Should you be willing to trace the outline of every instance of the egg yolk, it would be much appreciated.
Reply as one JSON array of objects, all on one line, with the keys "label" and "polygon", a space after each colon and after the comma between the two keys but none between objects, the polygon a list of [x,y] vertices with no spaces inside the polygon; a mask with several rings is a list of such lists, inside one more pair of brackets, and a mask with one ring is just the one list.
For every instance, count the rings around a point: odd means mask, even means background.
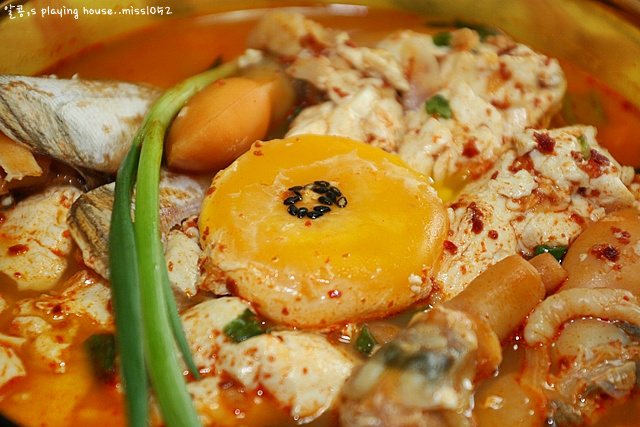
[{"label": "egg yolk", "polygon": [[258,312],[271,320],[295,327],[318,328],[336,327],[347,322],[383,317],[399,312],[427,296],[431,289],[429,274],[441,253],[448,226],[446,211],[426,177],[412,170],[396,156],[361,142],[339,137],[305,135],[257,143],[230,166],[217,174],[205,198],[199,221],[202,245],[204,252],[205,289],[219,289],[222,285],[233,294],[251,301]]}]

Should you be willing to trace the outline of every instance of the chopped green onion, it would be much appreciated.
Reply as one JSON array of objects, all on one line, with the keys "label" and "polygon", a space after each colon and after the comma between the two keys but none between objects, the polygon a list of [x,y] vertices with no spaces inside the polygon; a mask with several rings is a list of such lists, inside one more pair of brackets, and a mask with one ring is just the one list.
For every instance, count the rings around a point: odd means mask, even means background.
[{"label": "chopped green onion", "polygon": [[115,338],[113,334],[104,333],[92,335],[83,342],[83,347],[87,355],[94,374],[99,381],[108,383],[116,377],[116,366],[115,361],[116,357],[115,346]]},{"label": "chopped green onion", "polygon": [[[190,398],[175,349],[177,343],[189,370],[197,379],[198,373],[188,348],[171,291],[159,228],[159,208],[158,187],[165,132],[175,116],[191,96],[217,79],[233,74],[237,71],[237,64],[232,62],[189,78],[165,92],[153,105],[118,171],[111,225],[109,248],[110,277],[116,327],[116,346],[120,354],[120,368],[126,396],[128,420],[131,427],[148,425],[148,397],[147,372],[164,421],[168,427],[201,425]],[[135,183],[136,187],[135,222],[131,219],[132,194]]]},{"label": "chopped green onion", "polygon": [[534,256],[536,256],[547,252],[552,254],[558,261],[562,261],[569,247],[562,245],[555,246],[549,245],[538,245],[535,249]]},{"label": "chopped green onion", "polygon": [[241,315],[227,324],[223,329],[226,336],[236,343],[244,341],[252,337],[268,332],[268,329],[263,329],[261,324],[255,313],[247,308]]},{"label": "chopped green onion", "polygon": [[356,350],[365,356],[369,356],[376,345],[377,341],[370,331],[368,327],[364,325],[361,330],[356,340],[355,345]]},{"label": "chopped green onion", "polygon": [[581,151],[584,159],[587,160],[590,158],[591,154],[591,149],[586,140],[586,138],[584,134],[582,134],[577,137],[581,147]]},{"label": "chopped green onion", "polygon": [[487,24],[475,23],[470,22],[461,20],[457,20],[453,22],[456,28],[468,28],[477,32],[479,36],[481,41],[484,41],[487,37],[491,36],[495,36],[501,33],[497,28]]},{"label": "chopped green onion", "polygon": [[425,107],[428,114],[436,114],[441,117],[445,119],[449,119],[452,115],[452,111],[448,100],[441,94],[437,94],[427,100],[425,104]]},{"label": "chopped green onion", "polygon": [[441,47],[445,47],[450,46],[452,35],[450,32],[441,32],[436,34],[432,37],[433,43],[437,46]]}]

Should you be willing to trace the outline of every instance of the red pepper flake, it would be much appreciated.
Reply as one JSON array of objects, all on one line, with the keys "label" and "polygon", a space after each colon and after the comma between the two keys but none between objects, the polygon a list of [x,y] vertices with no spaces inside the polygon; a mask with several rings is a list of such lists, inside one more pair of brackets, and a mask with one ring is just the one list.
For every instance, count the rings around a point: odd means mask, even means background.
[{"label": "red pepper flake", "polygon": [[595,149],[590,150],[590,155],[589,159],[586,164],[582,166],[582,169],[588,174],[591,179],[596,178],[600,176],[604,173],[604,170],[610,163],[609,159],[605,156],[600,153]]},{"label": "red pepper flake", "polygon": [[480,209],[475,202],[469,203],[468,210],[470,211],[471,215],[472,233],[478,234],[482,232],[484,225],[482,219],[484,216],[483,212]]},{"label": "red pepper flake", "polygon": [[206,196],[210,196],[212,194],[216,191],[216,186],[212,186],[208,188],[205,193]]},{"label": "red pepper flake", "polygon": [[464,144],[463,148],[462,155],[468,158],[472,158],[477,156],[480,152],[475,143],[477,139],[476,137],[472,137]]},{"label": "red pepper flake", "polygon": [[585,219],[580,215],[576,213],[572,213],[570,216],[570,219],[575,223],[581,226],[584,226],[585,224]]},{"label": "red pepper flake", "polygon": [[346,92],[341,89],[342,88],[336,87],[332,87],[332,89],[340,98],[344,98],[350,95]]},{"label": "red pepper flake", "polygon": [[553,152],[555,146],[555,142],[547,133],[542,133],[534,132],[533,135],[537,142],[539,151],[545,154],[549,154]]},{"label": "red pepper flake", "polygon": [[312,222],[308,220],[307,220],[304,225],[308,227],[310,227],[312,224]]},{"label": "red pepper flake", "polygon": [[340,291],[334,289],[329,291],[328,294],[330,298],[340,298],[342,295]]},{"label": "red pepper flake", "polygon": [[619,258],[620,253],[618,249],[611,245],[602,243],[604,244],[599,244],[595,245],[590,249],[590,253],[591,253],[598,259],[605,259],[612,262],[616,262]]},{"label": "red pepper flake", "polygon": [[494,240],[496,240],[499,236],[497,230],[489,230],[488,233],[488,237]]},{"label": "red pepper flake", "polygon": [[444,240],[443,244],[444,250],[445,250],[452,254],[456,254],[458,249],[456,245],[452,242],[449,240]]},{"label": "red pepper flake", "polygon": [[253,154],[257,156],[264,156],[264,152],[263,154],[262,150],[254,150]]},{"label": "red pepper flake", "polygon": [[508,66],[504,63],[500,61],[500,66],[499,70],[501,78],[506,81],[510,79],[512,77],[512,73]]},{"label": "red pepper flake", "polygon": [[509,167],[508,170],[513,173],[523,170],[530,172],[534,170],[534,165],[532,160],[529,155],[525,155],[517,158],[514,161]]},{"label": "red pepper flake", "polygon": [[507,109],[511,107],[511,103],[508,99],[505,99],[501,100],[491,100],[491,105],[492,105],[498,109],[501,110]]},{"label": "red pepper flake", "polygon": [[308,35],[301,37],[299,41],[300,45],[305,48],[309,49],[315,53],[320,54],[326,49],[326,45],[320,41],[312,34],[308,34]]},{"label": "red pepper flake", "polygon": [[629,244],[631,240],[631,233],[618,227],[613,227],[612,225],[611,230],[612,232],[618,241],[619,242],[624,245],[628,245]]},{"label": "red pepper flake", "polygon": [[29,251],[29,246],[24,244],[17,244],[8,248],[8,255],[10,256],[14,256],[21,255]]}]

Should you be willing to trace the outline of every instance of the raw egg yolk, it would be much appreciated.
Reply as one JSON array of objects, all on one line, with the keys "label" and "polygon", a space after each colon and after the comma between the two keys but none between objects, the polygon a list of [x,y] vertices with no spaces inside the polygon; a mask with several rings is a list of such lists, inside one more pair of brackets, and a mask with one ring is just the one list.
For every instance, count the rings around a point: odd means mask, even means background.
[{"label": "raw egg yolk", "polygon": [[257,142],[230,166],[217,174],[205,198],[199,221],[202,247],[204,251],[205,289],[219,289],[222,285],[233,294],[251,301],[260,314],[276,322],[296,327],[315,328],[338,327],[346,322],[385,317],[403,310],[427,296],[432,288],[428,276],[441,253],[448,226],[448,218],[444,207],[427,178],[406,166],[399,157],[361,142],[339,137],[303,135],[286,139]]}]

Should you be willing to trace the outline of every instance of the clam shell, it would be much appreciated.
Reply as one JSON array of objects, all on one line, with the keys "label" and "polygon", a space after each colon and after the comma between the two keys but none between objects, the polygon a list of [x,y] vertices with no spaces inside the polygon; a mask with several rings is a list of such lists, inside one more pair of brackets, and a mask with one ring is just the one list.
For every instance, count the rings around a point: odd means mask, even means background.
[{"label": "clam shell", "polygon": [[163,92],[151,86],[114,81],[71,79],[60,79],[53,77],[34,77],[0,74],[0,130],[12,139],[32,148],[37,153],[51,157],[69,164],[80,170],[91,170],[104,173],[115,173],[153,101]]},{"label": "clam shell", "polygon": [[[108,279],[109,273],[108,247],[110,222],[114,195],[115,183],[110,183],[99,187],[80,196],[70,208],[67,218],[67,224],[72,237],[81,250],[84,263],[103,277]],[[193,176],[174,173],[162,169],[161,174],[159,191],[160,211],[160,228],[163,240],[172,227],[180,223],[183,219],[200,213],[204,195],[211,182],[211,176]]]}]

